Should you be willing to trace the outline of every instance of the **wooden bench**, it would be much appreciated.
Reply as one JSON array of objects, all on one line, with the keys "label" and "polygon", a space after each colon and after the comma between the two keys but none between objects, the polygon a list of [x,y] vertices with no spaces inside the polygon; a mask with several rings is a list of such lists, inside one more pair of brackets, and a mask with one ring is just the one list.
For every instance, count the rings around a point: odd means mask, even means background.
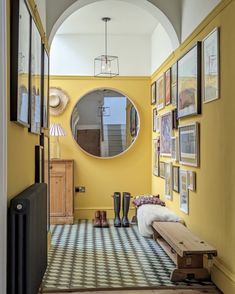
[{"label": "wooden bench", "polygon": [[176,265],[176,269],[173,270],[171,274],[171,281],[176,282],[185,280],[186,278],[200,280],[206,280],[210,278],[210,275],[207,269],[203,267],[203,255],[207,254],[209,259],[217,255],[217,251],[211,246],[207,243],[190,232],[183,224],[175,222],[159,222],[155,221],[152,225],[154,233],[154,238],[160,246],[164,249],[167,254],[173,261]]}]

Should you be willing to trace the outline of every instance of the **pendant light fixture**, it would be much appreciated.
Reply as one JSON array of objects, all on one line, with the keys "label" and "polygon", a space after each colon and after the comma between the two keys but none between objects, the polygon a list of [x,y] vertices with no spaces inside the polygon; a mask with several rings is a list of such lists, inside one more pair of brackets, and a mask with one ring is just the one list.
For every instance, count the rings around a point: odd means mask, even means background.
[{"label": "pendant light fixture", "polygon": [[94,76],[103,77],[113,77],[119,75],[119,64],[118,57],[116,56],[112,56],[107,54],[108,41],[107,38],[107,23],[112,19],[108,17],[103,17],[102,20],[105,24],[105,54],[100,56],[96,57],[94,61]]}]

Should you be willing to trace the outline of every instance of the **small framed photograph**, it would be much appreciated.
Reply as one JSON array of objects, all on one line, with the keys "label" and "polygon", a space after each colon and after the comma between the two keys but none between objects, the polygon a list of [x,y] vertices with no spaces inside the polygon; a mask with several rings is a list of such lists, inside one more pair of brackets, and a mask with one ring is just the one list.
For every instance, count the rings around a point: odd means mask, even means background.
[{"label": "small framed photograph", "polygon": [[188,180],[187,171],[185,170],[180,169],[179,177],[180,189],[180,210],[187,214],[189,213],[189,205],[188,188]]},{"label": "small framed photograph", "polygon": [[161,114],[160,125],[160,145],[161,143],[160,150],[160,154],[163,156],[171,156],[171,146],[172,128],[172,112],[170,111],[166,113],[162,115]]},{"label": "small framed photograph", "polygon": [[158,177],[159,177],[160,172],[159,167],[159,144],[160,138],[157,138],[153,140],[153,174]]},{"label": "small framed photograph", "polygon": [[172,128],[177,130],[178,128],[178,121],[179,123],[177,115],[177,109],[173,109],[175,110],[172,110]]},{"label": "small framed photograph", "polygon": [[165,75],[164,74],[159,77],[159,78],[156,82],[156,90],[157,106],[157,110],[160,110],[164,108],[165,104],[165,83],[164,79]]},{"label": "small framed photograph", "polygon": [[199,123],[196,122],[191,124],[179,126],[179,162],[184,165],[187,165],[197,167],[199,166],[199,145],[200,147],[199,140]]},{"label": "small framed photograph", "polygon": [[219,58],[220,50],[219,33],[219,29],[217,26],[203,41],[203,99],[204,103],[206,103],[214,100],[219,99],[219,94],[220,88],[219,90],[220,74],[220,62]]},{"label": "small framed photograph", "polygon": [[155,107],[153,110],[153,132],[156,132],[157,130],[157,110]]},{"label": "small framed photograph", "polygon": [[136,110],[134,106],[132,104],[130,111],[130,131],[131,137],[136,137],[138,128],[138,115]]},{"label": "small framed photograph", "polygon": [[171,101],[173,106],[177,107],[177,69],[178,71],[177,66],[177,61],[176,63],[172,65],[171,70]]},{"label": "small framed photograph", "polygon": [[151,84],[151,103],[152,105],[156,104],[156,82],[155,82]]},{"label": "small framed photograph", "polygon": [[171,103],[171,68],[169,68],[165,73],[165,105],[170,105]]},{"label": "small framed photograph", "polygon": [[169,200],[172,200],[172,164],[170,163],[165,163],[165,198]]},{"label": "small framed photograph", "polygon": [[41,53],[42,48],[41,37],[37,27],[34,21],[32,19],[31,40],[31,76],[30,74],[31,80],[30,105],[30,132],[36,134],[40,134],[41,132],[41,81],[42,59],[42,51]]},{"label": "small framed photograph", "polygon": [[196,172],[192,171],[189,171],[187,172],[188,176],[188,189],[191,191],[195,192],[196,190]]},{"label": "small framed photograph", "polygon": [[176,162],[178,162],[179,158],[179,154],[178,149],[179,151],[178,141],[178,137],[172,137],[171,140],[171,158]]},{"label": "small framed photograph", "polygon": [[160,161],[159,166],[160,172],[159,170],[160,177],[164,179],[165,177],[165,162]]},{"label": "small framed photograph", "polygon": [[172,187],[173,191],[177,192],[178,194],[179,192],[179,167],[177,166],[173,166],[172,169]]},{"label": "small framed photograph", "polygon": [[43,152],[43,147],[39,145],[38,145],[36,146],[35,147],[35,183],[40,183],[44,182],[44,171]]},{"label": "small framed photograph", "polygon": [[30,39],[31,21],[31,17],[26,1],[22,0],[16,0],[12,2],[12,6],[11,13],[12,11],[11,24],[11,59],[10,66],[11,64],[10,72],[11,76],[10,93],[11,93],[10,100],[10,119],[15,122],[24,127],[29,128],[29,96],[30,62]]},{"label": "small framed photograph", "polygon": [[199,42],[178,60],[178,104],[178,118],[182,118],[187,116],[196,115],[201,112],[201,43]]}]

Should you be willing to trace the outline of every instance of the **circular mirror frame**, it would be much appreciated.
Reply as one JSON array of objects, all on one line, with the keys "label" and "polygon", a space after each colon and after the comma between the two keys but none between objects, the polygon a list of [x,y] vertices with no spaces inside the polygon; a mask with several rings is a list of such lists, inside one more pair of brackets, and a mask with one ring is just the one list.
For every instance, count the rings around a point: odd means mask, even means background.
[{"label": "circular mirror frame", "polygon": [[[139,135],[141,124],[140,115],[138,109],[132,99],[130,99],[128,95],[127,95],[123,92],[117,89],[109,87],[98,87],[100,88],[95,88],[87,92],[78,98],[73,106],[72,111],[70,117],[70,132],[73,139],[76,145],[81,151],[87,155],[97,159],[107,160],[108,159],[113,159],[123,155],[131,149],[134,145]],[[108,90],[113,91],[119,93],[128,99],[132,104],[135,108],[137,114],[138,120],[137,129],[137,133],[133,141],[125,150],[120,153],[113,156],[105,156],[107,157],[97,156],[92,154],[88,152],[81,147],[76,140],[73,135],[72,126],[72,115],[76,106],[82,98],[91,93],[96,91],[100,91],[101,90]]]}]

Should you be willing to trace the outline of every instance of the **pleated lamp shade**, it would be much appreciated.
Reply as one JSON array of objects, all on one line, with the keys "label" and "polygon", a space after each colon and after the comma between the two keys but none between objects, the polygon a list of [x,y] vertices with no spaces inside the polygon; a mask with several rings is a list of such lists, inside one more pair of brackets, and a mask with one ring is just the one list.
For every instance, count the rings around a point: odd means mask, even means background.
[{"label": "pleated lamp shade", "polygon": [[59,123],[52,123],[50,126],[50,132],[49,130],[50,136],[54,136],[58,137],[61,136],[65,136],[65,134],[64,130]]}]

